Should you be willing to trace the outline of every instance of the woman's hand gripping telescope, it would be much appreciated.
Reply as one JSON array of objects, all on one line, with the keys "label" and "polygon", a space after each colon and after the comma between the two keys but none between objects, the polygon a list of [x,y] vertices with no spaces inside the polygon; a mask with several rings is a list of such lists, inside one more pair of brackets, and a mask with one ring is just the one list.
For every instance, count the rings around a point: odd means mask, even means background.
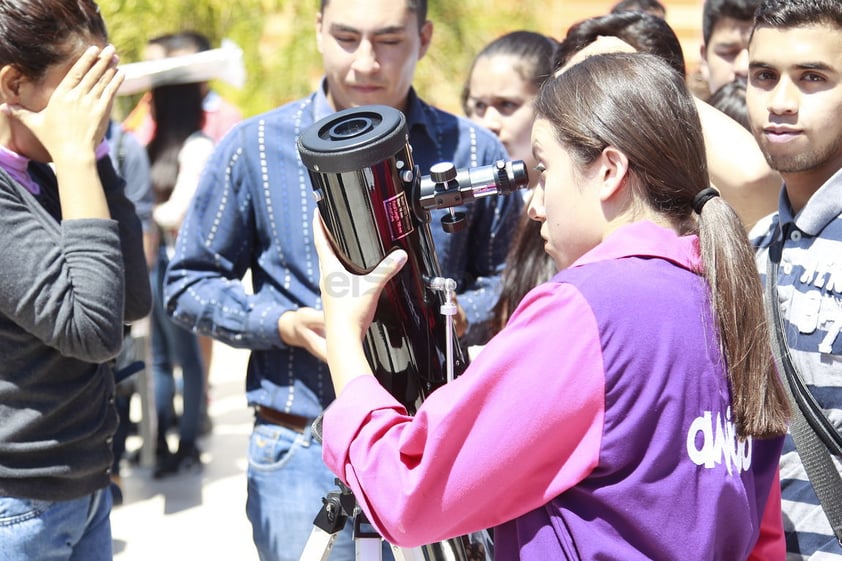
[{"label": "woman's hand gripping telescope", "polygon": [[319,258],[321,275],[320,286],[324,311],[327,360],[337,396],[351,379],[363,375],[372,375],[371,369],[364,353],[363,339],[373,319],[380,294],[387,283],[407,262],[407,253],[399,249],[391,252],[368,274],[356,275],[348,271],[337,257],[330,243],[320,216],[316,210],[313,221],[314,242]]}]

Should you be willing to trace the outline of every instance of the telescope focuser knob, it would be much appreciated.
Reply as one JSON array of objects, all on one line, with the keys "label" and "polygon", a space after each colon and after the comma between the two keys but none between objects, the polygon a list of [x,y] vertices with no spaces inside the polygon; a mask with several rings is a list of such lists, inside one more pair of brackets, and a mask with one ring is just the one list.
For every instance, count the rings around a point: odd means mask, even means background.
[{"label": "telescope focuser knob", "polygon": [[447,184],[457,178],[457,170],[454,164],[450,162],[441,162],[433,165],[430,169],[430,177],[435,184]]}]

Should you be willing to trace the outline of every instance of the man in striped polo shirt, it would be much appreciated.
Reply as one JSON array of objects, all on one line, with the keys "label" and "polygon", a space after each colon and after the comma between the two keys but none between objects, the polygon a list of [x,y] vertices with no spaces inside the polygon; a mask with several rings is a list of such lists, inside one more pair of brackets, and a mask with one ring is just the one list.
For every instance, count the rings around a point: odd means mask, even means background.
[{"label": "man in striped polo shirt", "polygon": [[[782,249],[777,277],[777,300],[794,365],[837,431],[842,425],[842,271],[842,120],[838,119],[842,108],[842,4],[837,0],[764,0],[756,13],[754,30],[749,44],[748,109],[753,132],[771,167],[779,172],[784,180],[777,212],[759,222],[750,234],[757,249],[758,268],[765,277],[771,245],[782,239]],[[787,534],[788,559],[842,560],[842,548],[832,531],[792,439],[789,435],[781,458],[781,472],[784,524]],[[837,469],[842,471],[842,463],[835,460]]]}]

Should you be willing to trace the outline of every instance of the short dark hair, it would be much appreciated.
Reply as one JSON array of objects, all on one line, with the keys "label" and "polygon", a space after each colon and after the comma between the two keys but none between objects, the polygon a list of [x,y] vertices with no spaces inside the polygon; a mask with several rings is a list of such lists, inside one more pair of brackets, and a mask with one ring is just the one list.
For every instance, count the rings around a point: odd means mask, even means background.
[{"label": "short dark hair", "polygon": [[666,14],[666,8],[662,3],[657,0],[620,0],[611,8],[611,13],[615,13],[627,11],[640,11],[649,13],[655,15],[653,12],[658,12],[662,14]]},{"label": "short dark hair", "polygon": [[758,8],[755,14],[755,28],[761,26],[777,28],[786,28],[817,24],[831,24],[842,29],[842,2],[838,0],[764,0]]},{"label": "short dark hair", "polygon": [[724,18],[731,18],[740,21],[753,21],[755,11],[759,5],[761,0],[705,0],[703,8],[702,35],[704,44],[706,49],[714,29],[720,20]]},{"label": "short dark hair", "polygon": [[634,47],[637,51],[651,53],[659,56],[681,75],[686,75],[686,67],[680,42],[674,31],[664,19],[644,12],[629,11],[625,12],[612,13],[583,20],[570,27],[565,38],[561,42],[555,65],[556,70],[562,68],[574,55],[601,36],[611,36],[619,38]]},{"label": "short dark hair", "polygon": [[724,84],[718,89],[707,99],[707,103],[725,114],[736,121],[745,128],[750,131],[750,125],[747,111],[746,100],[746,83],[742,80],[734,80]]},{"label": "short dark hair", "polygon": [[[427,0],[406,0],[408,10],[415,12],[418,20],[419,29],[427,21],[428,4]],[[329,3],[330,0],[320,0],[320,12],[323,12],[325,8]]]},{"label": "short dark hair", "polygon": [[49,67],[64,60],[68,54],[68,40],[77,37],[107,41],[106,27],[97,4],[92,0],[79,0],[71,2],[64,0],[43,0],[38,2],[18,0],[7,0],[0,3],[0,67],[11,64],[27,77],[34,79],[40,78]]}]

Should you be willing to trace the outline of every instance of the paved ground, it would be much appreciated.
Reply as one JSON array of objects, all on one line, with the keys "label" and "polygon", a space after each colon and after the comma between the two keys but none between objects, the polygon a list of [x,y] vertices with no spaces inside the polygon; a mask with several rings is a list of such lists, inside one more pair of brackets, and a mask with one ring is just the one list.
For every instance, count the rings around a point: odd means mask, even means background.
[{"label": "paved ground", "polygon": [[[152,479],[150,467],[123,465],[124,505],[115,508],[112,514],[114,561],[175,561],[192,560],[257,561],[257,555],[251,540],[251,529],[245,514],[246,478],[246,449],[251,423],[251,415],[244,398],[244,378],[246,353],[216,344],[211,367],[211,398],[209,412],[214,424],[212,434],[199,440],[206,465],[200,474],[183,474],[160,480]],[[138,448],[140,439],[133,436],[126,445],[130,448]]]}]

